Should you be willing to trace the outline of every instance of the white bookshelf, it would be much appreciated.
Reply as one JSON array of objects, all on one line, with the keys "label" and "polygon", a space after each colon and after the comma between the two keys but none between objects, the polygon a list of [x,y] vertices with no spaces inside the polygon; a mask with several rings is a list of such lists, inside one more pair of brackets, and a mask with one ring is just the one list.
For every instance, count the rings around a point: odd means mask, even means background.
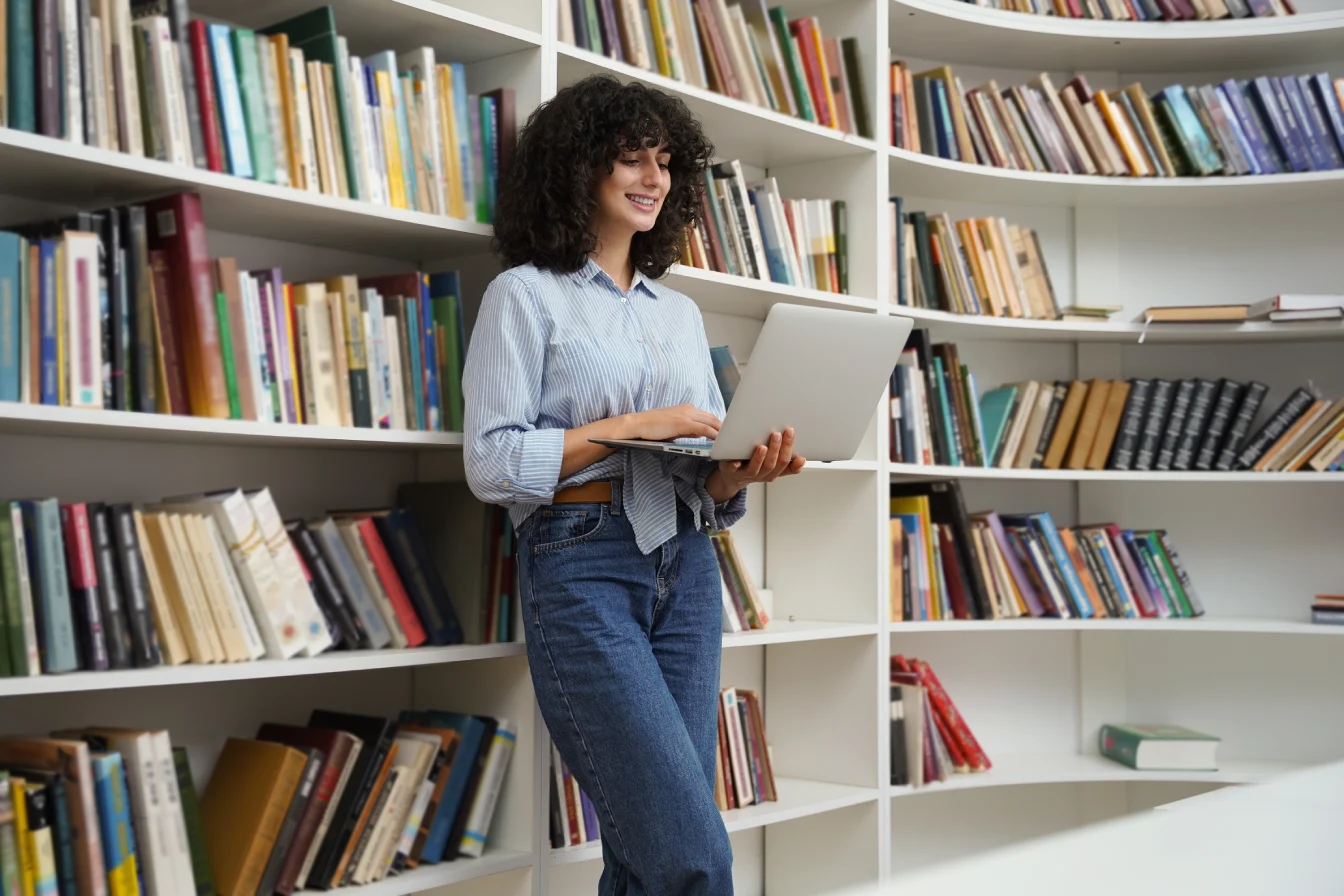
[{"label": "white bookshelf", "polygon": [[[773,622],[766,631],[723,635],[722,682],[761,691],[781,800],[728,813],[738,893],[811,894],[884,880],[921,865],[1336,758],[1344,728],[1337,629],[1307,623],[1309,596],[1344,582],[1340,474],[1134,473],[917,467],[890,463],[883,401],[857,456],[751,492],[749,515],[733,531],[752,577],[773,592]],[[1344,72],[1344,10],[1307,8],[1296,18],[1169,25],[1078,21],[1001,12],[949,0],[786,0],[790,15],[819,15],[825,33],[859,36],[876,140],[840,134],[559,44],[553,0],[332,0],[353,53],[433,45],[441,59],[466,62],[472,88],[513,87],[520,121],[559,86],[600,71],[675,93],[699,116],[721,157],[777,178],[784,196],[843,198],[849,206],[850,294],[842,296],[676,267],[667,282],[699,302],[711,340],[747,359],[767,310],[778,301],[914,318],[938,340],[955,340],[982,388],[1024,378],[1232,375],[1268,382],[1271,405],[1308,377],[1330,395],[1344,393],[1339,324],[1142,327],[1144,306],[1252,301],[1278,292],[1338,292],[1344,269],[1336,238],[1344,173],[1174,180],[1066,177],[962,165],[888,147],[887,61],[900,57],[954,64],[970,86],[981,74],[1020,84],[1045,67],[1055,76],[1084,71],[1094,86],[1205,80],[1261,69]],[[171,728],[203,785],[225,737],[251,734],[262,720],[302,722],[314,706],[390,715],[416,705],[485,713],[519,721],[519,739],[485,857],[431,867],[360,889],[371,896],[567,896],[593,892],[601,864],[598,844],[551,851],[547,838],[550,751],[521,643],[347,653],[307,659],[0,680],[0,734],[106,721]],[[56,496],[67,501],[141,501],[226,485],[270,485],[286,518],[391,503],[400,483],[461,477],[461,435],[288,426],[0,404],[0,497]],[[974,509],[1048,510],[1063,524],[1103,521],[1170,529],[1209,612],[1198,620],[1036,620],[888,623],[886,493],[892,480],[957,477]],[[464,273],[468,322],[493,271],[488,226],[326,197],[0,129],[0,225],[191,189],[203,194],[212,255],[233,255],[246,267],[281,265],[288,279],[457,267]],[[970,318],[895,306],[891,288],[888,195],[906,196],[908,209],[1002,215],[1038,229],[1060,301],[1124,306],[1108,325]],[[886,668],[895,652],[929,659],[994,761],[993,771],[912,790],[889,786]],[[1095,756],[1098,725],[1121,720],[1175,721],[1222,735],[1221,771],[1209,774],[1137,774]],[[192,13],[256,27],[317,5],[317,0],[196,0]]]}]

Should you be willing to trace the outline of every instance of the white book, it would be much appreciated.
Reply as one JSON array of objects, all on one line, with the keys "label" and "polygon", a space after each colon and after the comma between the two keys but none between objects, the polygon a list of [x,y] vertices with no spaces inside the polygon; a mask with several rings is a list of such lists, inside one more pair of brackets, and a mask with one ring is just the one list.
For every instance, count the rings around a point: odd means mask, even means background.
[{"label": "white book", "polygon": [[516,725],[501,717],[491,743],[477,792],[472,804],[459,850],[462,854],[478,858],[483,854],[490,825],[517,737]]},{"label": "white book", "polygon": [[139,93],[140,89],[131,24],[129,0],[110,0],[113,85],[116,91],[118,124],[121,151],[138,156],[145,156]]},{"label": "white book", "polygon": [[232,608],[240,626],[249,659],[256,660],[266,655],[266,649],[254,614],[250,606],[243,586],[239,579],[237,570],[231,562],[229,546],[225,542],[218,523],[206,514],[201,521],[210,538],[216,564]]},{"label": "white book", "polygon": [[254,659],[244,631],[245,623],[226,581],[205,514],[179,505],[166,508],[176,512],[181,529],[182,542],[194,567],[199,591],[215,624],[225,661],[238,662]]},{"label": "white book", "polygon": [[161,770],[165,797],[164,811],[168,815],[170,840],[168,846],[174,861],[174,875],[179,888],[177,892],[189,894],[195,892],[196,886],[188,836],[181,801],[181,797],[173,759],[171,739],[168,730],[156,730],[152,735],[156,759]]},{"label": "white book", "polygon": [[[430,748],[423,778],[416,793],[402,828],[400,837],[386,858],[389,867],[399,853],[410,855],[425,813],[436,789],[437,780],[429,778],[429,772],[443,746],[442,739],[437,735],[418,732],[402,732],[400,736],[426,741]],[[447,774],[447,767],[440,769],[440,774]],[[388,866],[382,872],[386,874]]]},{"label": "white book", "polygon": [[152,509],[156,517],[154,523],[159,527],[169,554],[171,570],[181,598],[181,607],[174,606],[174,611],[182,610],[182,624],[196,639],[196,651],[200,656],[192,655],[193,662],[225,662],[230,660],[223,643],[223,634],[214,608],[205,591],[202,574],[199,570],[184,527],[184,514],[166,511],[156,507]]},{"label": "white book", "polygon": [[260,278],[247,274],[255,291],[258,309],[262,323],[263,344],[273,388],[265,390],[270,404],[270,416],[262,418],[270,422],[292,422],[288,415],[292,396],[284,386],[284,371],[288,360],[285,348],[288,344],[282,337],[283,326],[276,314],[276,306],[269,278]]},{"label": "white book", "polygon": [[340,426],[342,422],[339,404],[330,310],[327,302],[325,285],[321,283],[295,284],[292,292],[296,308],[302,307],[306,312],[302,325],[304,363],[311,366],[311,371],[305,370],[305,386],[309,385],[307,376],[311,375],[311,387],[306,393],[312,403],[312,416],[308,417],[309,422],[325,426]]},{"label": "white book", "polygon": [[301,890],[305,888],[311,870],[336,811],[349,782],[350,776],[363,746],[363,742],[356,738],[336,785],[296,879],[296,889]]},{"label": "white book", "polygon": [[253,407],[258,421],[269,421],[269,394],[265,386],[264,360],[263,356],[265,349],[260,328],[258,303],[253,295],[254,282],[246,271],[238,270],[237,275],[239,296],[243,314],[243,334],[235,334],[234,338],[241,338],[244,343],[244,352],[251,374]]},{"label": "white book", "polygon": [[384,321],[385,317],[381,294],[373,289],[364,290],[366,313],[366,331],[372,352],[370,383],[371,395],[376,396],[377,411],[374,415],[374,427],[387,430],[390,426],[391,387]]},{"label": "white book", "polygon": [[91,729],[86,732],[71,732],[72,736],[92,736],[105,741],[108,748],[122,754],[132,816],[137,837],[137,857],[144,869],[143,880],[148,896],[175,896],[194,891],[194,876],[186,887],[178,884],[172,820],[169,815],[164,772],[157,756],[153,731]]},{"label": "white book", "polygon": [[100,244],[97,234],[68,231],[63,236],[64,258],[64,294],[57,299],[65,303],[67,373],[69,388],[69,406],[77,408],[103,409],[103,376],[101,339]]},{"label": "white book", "polygon": [[385,330],[385,343],[387,351],[391,395],[390,428],[396,430],[404,430],[409,427],[405,412],[405,385],[402,377],[401,356],[398,320],[393,316],[386,316],[384,320]]},{"label": "white book", "polygon": [[179,164],[194,167],[194,152],[184,83],[182,75],[181,46],[169,39],[164,48],[164,56],[167,64],[166,81],[168,87],[173,125],[172,132],[176,141],[174,152],[180,154]]},{"label": "white book", "polygon": [[90,79],[93,94],[90,100],[94,133],[90,137],[89,144],[115,151],[118,147],[110,130],[109,109],[108,102],[104,47],[104,23],[99,16],[94,15],[89,18],[88,53],[88,60],[90,67]]},{"label": "white book", "polygon": [[408,641],[389,599],[369,556],[358,529],[358,521],[350,519],[336,520],[336,527],[363,583],[391,636],[391,647],[400,649],[408,647]]},{"label": "white book", "polygon": [[422,794],[432,794],[432,784],[427,778],[443,742],[439,736],[421,732],[402,732],[397,735],[398,751],[398,762],[402,762],[404,750],[407,785],[403,793],[401,803],[390,816],[390,823],[385,831],[379,831],[383,838],[371,855],[367,873],[371,882],[385,877],[405,836],[409,820]]},{"label": "white book", "polygon": [[367,104],[367,87],[363,78],[361,57],[351,56],[348,61],[347,74],[350,86],[351,127],[354,139],[358,146],[358,160],[360,180],[365,192],[361,194],[365,201],[383,204],[380,194],[380,185],[373,171],[369,142]]},{"label": "white book", "polygon": [[369,820],[371,832],[350,876],[350,883],[361,885],[377,879],[382,874],[384,855],[400,839],[401,827],[422,778],[417,780],[417,771],[421,765],[421,758],[429,749],[424,742],[398,734],[395,739],[397,753],[391,769],[398,775],[388,788],[388,795],[378,816]]},{"label": "white book", "polygon": [[289,57],[295,104],[298,113],[299,141],[299,154],[304,170],[304,189],[316,193],[322,192],[320,178],[317,165],[317,154],[313,123],[313,106],[308,83],[304,54],[300,49],[290,48]]},{"label": "white book", "polygon": [[558,4],[559,14],[558,39],[562,42],[571,45],[575,45],[574,25],[572,11],[569,3],[561,2]]},{"label": "white book", "polygon": [[245,493],[245,495],[263,541],[270,554],[282,585],[294,608],[306,642],[304,653],[308,656],[316,656],[334,645],[320,606],[310,587],[295,549],[287,534],[283,519],[268,487]]},{"label": "white book", "polygon": [[351,180],[351,170],[347,170],[348,196],[365,201],[369,201],[371,193],[368,182],[364,158],[364,148],[358,137],[359,131],[358,123],[354,119],[354,99],[348,83],[345,95],[340,95],[341,83],[339,73],[344,72],[348,81],[350,77],[350,56],[347,38],[338,34],[337,41],[338,53],[333,72],[333,82],[338,94],[331,97],[339,153],[343,154],[347,151],[340,139],[339,119],[344,115],[353,134],[353,140],[347,152],[354,154],[349,167],[354,172]]},{"label": "white book", "polygon": [[381,328],[375,326],[373,317],[365,305],[360,314],[360,327],[366,351],[371,426],[376,429],[383,428],[380,424],[385,412],[385,408],[381,386],[382,370],[375,344],[376,335]]},{"label": "white book", "polygon": [[24,533],[21,508],[18,502],[11,502],[9,508],[13,533],[21,622],[27,665],[30,677],[41,675],[39,648],[34,611],[32,583],[27,560],[26,539]]},{"label": "white book", "polygon": [[777,237],[782,247],[786,263],[791,273],[793,284],[801,286],[804,282],[802,271],[792,228],[789,225],[788,218],[785,211],[784,202],[780,194],[776,178],[768,177],[764,182],[774,214],[777,230]]},{"label": "white book", "polygon": [[65,139],[81,144],[86,142],[83,117],[83,87],[79,40],[79,14],[77,0],[60,0],[57,10],[59,21],[61,75],[64,79],[65,95],[64,119]]},{"label": "white book", "polygon": [[737,633],[743,631],[740,619],[736,611],[735,603],[726,579],[721,575],[720,579],[721,589],[722,617],[722,632]]},{"label": "white book", "polygon": [[431,158],[431,176],[434,187],[428,191],[431,197],[431,209],[434,214],[447,215],[447,185],[443,162],[442,134],[440,129],[435,56],[433,49],[427,46],[397,55],[397,64],[401,72],[410,72],[412,83],[421,82],[420,102],[408,104],[408,113],[418,106],[423,112],[424,126],[421,131],[426,140]]},{"label": "white book", "polygon": [[263,89],[265,95],[268,124],[272,142],[276,185],[290,186],[288,142],[280,81],[280,73],[270,36],[265,35],[255,35]]}]

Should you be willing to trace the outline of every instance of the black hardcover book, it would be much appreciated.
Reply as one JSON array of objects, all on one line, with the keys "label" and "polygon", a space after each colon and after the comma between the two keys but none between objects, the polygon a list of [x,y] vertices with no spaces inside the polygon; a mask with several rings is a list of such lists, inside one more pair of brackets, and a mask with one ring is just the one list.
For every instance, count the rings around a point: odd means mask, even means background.
[{"label": "black hardcover book", "polygon": [[486,716],[475,716],[484,726],[480,746],[466,787],[460,807],[452,826],[444,855],[444,860],[451,860],[462,855],[460,848],[471,813],[471,809],[482,781],[484,772],[498,726],[498,719]]},{"label": "black hardcover book", "polygon": [[910,782],[905,737],[904,709],[901,685],[894,684],[890,686],[890,774],[892,786],[908,786]]},{"label": "black hardcover book", "polygon": [[363,807],[369,798],[394,737],[395,725],[390,719],[317,709],[310,714],[307,727],[347,731],[362,740],[362,747],[349,774],[347,785],[332,817],[330,825],[315,859],[306,884],[308,888],[323,890],[330,889],[331,879],[351,837]]},{"label": "black hardcover book", "polygon": [[957,563],[963,571],[970,592],[968,609],[975,618],[990,619],[993,615],[987,588],[977,556],[971,543],[972,531],[959,483],[954,480],[940,480],[929,482],[894,483],[890,487],[890,497],[928,496],[931,523],[950,525]]},{"label": "black hardcover book", "polygon": [[430,644],[442,646],[463,643],[464,638],[459,619],[446,584],[430,554],[413,513],[402,506],[370,515],[407,591],[414,609],[425,631]]},{"label": "black hardcover book", "polygon": [[1035,468],[1043,468],[1043,462],[1054,434],[1065,399],[1071,385],[1069,381],[1061,381],[1054,383],[1053,392],[1041,432],[1034,450],[1030,467]]},{"label": "black hardcover book", "polygon": [[1155,470],[1166,471],[1171,469],[1177,445],[1182,435],[1185,422],[1190,412],[1195,392],[1196,381],[1191,379],[1179,380],[1174,392],[1171,407],[1162,435],[1159,448],[1153,464]]},{"label": "black hardcover book", "polygon": [[131,638],[133,665],[138,668],[154,667],[162,664],[161,647],[153,612],[146,571],[134,519],[134,507],[129,504],[116,504],[109,508],[110,520],[122,598]]},{"label": "black hardcover book", "polygon": [[81,671],[101,671],[109,668],[108,651],[102,607],[99,599],[96,567],[93,563],[92,542],[85,505],[73,504],[59,507],[69,595]]},{"label": "black hardcover book", "polygon": [[1299,387],[1286,399],[1273,414],[1247,442],[1236,458],[1235,469],[1243,470],[1251,468],[1313,404],[1314,398],[1305,388]]},{"label": "black hardcover book", "polygon": [[[914,232],[917,265],[923,293],[923,307],[945,310],[939,301],[931,256],[926,212],[915,211],[910,214]],[[923,141],[922,146],[927,147],[933,140]],[[926,147],[925,152],[936,155],[936,149],[931,152]],[[920,88],[918,82],[915,89],[918,96]],[[921,134],[933,132],[921,130]]]},{"label": "black hardcover book", "polygon": [[1213,407],[1215,395],[1218,389],[1218,383],[1210,380],[1199,379],[1195,381],[1194,395],[1171,463],[1171,469],[1185,471],[1190,469],[1202,435],[1206,429]]},{"label": "black hardcover book", "polygon": [[325,615],[335,623],[341,634],[340,642],[349,649],[366,649],[371,646],[362,621],[346,598],[312,534],[302,521],[286,522],[286,528],[296,549],[310,576],[310,584]]},{"label": "black hardcover book", "polygon": [[1268,385],[1257,381],[1251,381],[1245,389],[1225,440],[1220,447],[1214,466],[1218,471],[1230,471],[1249,433],[1256,415],[1268,392]]},{"label": "black hardcover book", "polygon": [[125,250],[126,296],[129,326],[129,346],[127,375],[130,380],[130,409],[143,412],[157,412],[156,352],[157,346],[153,307],[152,278],[148,252],[148,232],[144,206],[137,205],[120,208],[122,238]]},{"label": "black hardcover book", "polygon": [[1175,384],[1170,380],[1155,379],[1145,416],[1145,420],[1133,463],[1133,469],[1146,471],[1152,469],[1157,454],[1175,389]]},{"label": "black hardcover book", "polygon": [[1145,379],[1131,379],[1130,390],[1107,465],[1108,469],[1117,470],[1127,470],[1131,468],[1141,435],[1149,398],[1152,390],[1152,381]]},{"label": "black hardcover book", "polygon": [[256,892],[265,896],[276,893],[277,884],[302,816],[313,794],[317,779],[325,757],[321,750],[314,748],[303,749],[308,758],[277,835],[262,876],[260,885]]},{"label": "black hardcover book", "polygon": [[1215,401],[1193,465],[1194,469],[1202,471],[1211,471],[1225,435],[1231,425],[1233,414],[1245,388],[1242,384],[1225,378],[1220,383]]},{"label": "black hardcover book", "polygon": [[129,410],[127,387],[125,376],[127,360],[127,302],[125,268],[124,237],[121,226],[121,216],[115,208],[93,213],[100,245],[100,284],[104,298],[102,318],[102,330],[104,407],[117,410]]},{"label": "black hardcover book", "polygon": [[97,590],[102,613],[109,667],[113,669],[127,669],[133,666],[133,647],[126,607],[116,566],[115,553],[109,512],[102,504],[87,504],[87,512],[92,542],[94,565],[97,575]]}]

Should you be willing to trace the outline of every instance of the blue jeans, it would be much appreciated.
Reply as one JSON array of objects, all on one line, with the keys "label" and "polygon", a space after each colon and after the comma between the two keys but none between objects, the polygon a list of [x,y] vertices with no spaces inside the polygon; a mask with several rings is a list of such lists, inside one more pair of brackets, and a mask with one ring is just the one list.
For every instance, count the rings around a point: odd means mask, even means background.
[{"label": "blue jeans", "polygon": [[622,512],[617,482],[611,503],[557,504],[538,509],[519,529],[518,558],[520,593],[531,674],[539,706],[557,749],[594,805],[601,826],[604,866],[599,892],[603,896],[728,896],[732,893],[731,846],[714,798],[722,612],[720,576],[710,537],[694,528],[688,511],[681,507],[677,535],[646,556],[640,553],[628,518]]}]

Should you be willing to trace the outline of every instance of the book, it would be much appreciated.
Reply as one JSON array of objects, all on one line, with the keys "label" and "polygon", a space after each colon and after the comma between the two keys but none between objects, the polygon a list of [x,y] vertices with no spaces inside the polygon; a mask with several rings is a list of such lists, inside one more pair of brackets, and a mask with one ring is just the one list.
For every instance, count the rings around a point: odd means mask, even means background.
[{"label": "book", "polygon": [[1136,770],[1217,771],[1216,756],[1220,738],[1176,725],[1104,724],[1099,731],[1099,752],[1104,756]]}]

